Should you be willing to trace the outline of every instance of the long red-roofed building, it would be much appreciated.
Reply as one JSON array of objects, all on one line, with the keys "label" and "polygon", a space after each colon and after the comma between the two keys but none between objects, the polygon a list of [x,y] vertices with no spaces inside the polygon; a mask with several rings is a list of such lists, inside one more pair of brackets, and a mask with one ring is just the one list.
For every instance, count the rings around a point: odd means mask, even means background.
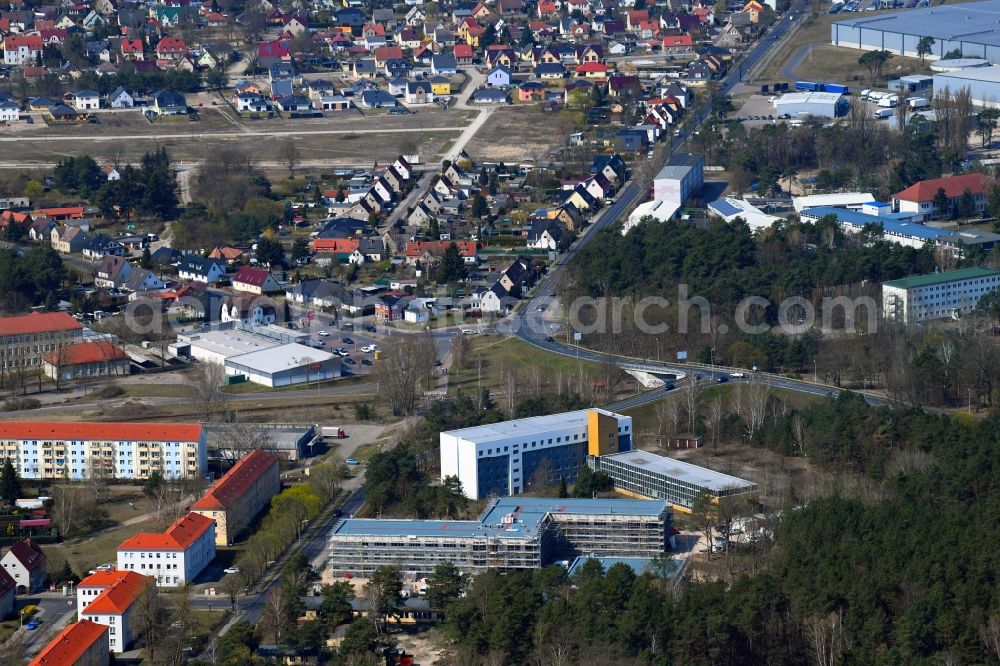
[{"label": "long red-roofed building", "polygon": [[155,594],[154,578],[131,571],[111,570],[98,572],[83,579],[77,586],[77,605],[78,619],[82,621],[87,620],[109,627],[109,647],[112,652],[120,653],[128,649],[132,642],[132,636],[130,618],[136,602],[146,593]]},{"label": "long red-roofed building", "polygon": [[82,324],[65,312],[50,312],[0,318],[0,366],[6,375],[16,368],[40,368],[44,355],[81,339],[83,328]]},{"label": "long red-roofed building", "polygon": [[107,666],[110,662],[109,627],[89,620],[85,620],[68,625],[30,662],[29,666]]},{"label": "long red-roofed building", "polygon": [[192,512],[178,519],[162,533],[139,533],[120,544],[117,550],[117,564],[119,570],[127,570],[155,577],[158,587],[177,587],[192,581],[215,558],[215,521],[200,514]]},{"label": "long red-roofed building", "polygon": [[256,450],[241,459],[197,501],[189,509],[216,522],[215,535],[217,545],[231,545],[239,534],[245,530],[255,517],[268,507],[272,497],[281,490],[279,460],[275,454],[262,450]]},{"label": "long red-roofed building", "polygon": [[[967,190],[972,196],[975,213],[981,213],[986,207],[986,194],[990,180],[985,174],[973,173],[962,175],[921,181],[893,195],[893,209],[898,212],[920,213],[926,219],[949,217],[957,202]],[[943,190],[949,202],[943,211],[938,210],[935,199],[939,190]]]},{"label": "long red-roofed building", "polygon": [[6,457],[13,461],[21,477],[34,479],[63,478],[78,480],[89,478],[92,468],[99,464],[116,478],[147,479],[157,470],[168,479],[204,477],[207,467],[206,433],[200,424],[142,422],[134,423],[114,423],[23,421],[0,421],[0,458]]},{"label": "long red-roofed building", "polygon": [[129,373],[129,359],[123,349],[108,339],[70,344],[43,356],[43,370],[52,380],[59,376],[64,380],[69,380],[87,377],[122,376]]}]

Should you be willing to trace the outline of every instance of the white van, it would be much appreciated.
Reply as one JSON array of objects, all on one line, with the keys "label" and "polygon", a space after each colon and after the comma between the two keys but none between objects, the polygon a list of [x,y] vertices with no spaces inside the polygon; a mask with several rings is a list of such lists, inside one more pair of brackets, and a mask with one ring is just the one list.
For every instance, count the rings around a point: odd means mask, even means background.
[{"label": "white van", "polygon": [[890,107],[885,109],[878,109],[875,113],[875,117],[879,119],[885,119],[890,117],[895,113]]},{"label": "white van", "polygon": [[882,97],[878,102],[878,107],[886,107],[891,108],[897,106],[899,102],[898,96],[893,94],[889,94]]}]

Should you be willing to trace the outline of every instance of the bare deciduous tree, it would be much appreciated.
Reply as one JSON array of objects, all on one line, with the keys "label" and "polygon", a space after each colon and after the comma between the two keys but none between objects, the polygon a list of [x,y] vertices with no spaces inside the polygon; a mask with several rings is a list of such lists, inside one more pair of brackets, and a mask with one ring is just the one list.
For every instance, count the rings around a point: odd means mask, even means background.
[{"label": "bare deciduous tree", "polygon": [[414,335],[403,335],[386,345],[380,354],[380,359],[375,368],[375,375],[378,381],[378,391],[388,401],[393,415],[411,414],[416,404],[417,391],[423,381],[429,377],[436,359],[436,347],[429,331]]},{"label": "bare deciduous tree", "polygon": [[827,616],[813,615],[805,620],[805,632],[814,663],[818,666],[836,666],[839,662],[842,653],[847,645],[847,640],[840,613],[831,613]]},{"label": "bare deciduous tree", "polygon": [[235,421],[237,422],[227,423],[218,435],[217,447],[222,458],[230,463],[234,463],[251,452],[260,449],[270,449],[274,448],[274,442],[267,431],[252,423]]},{"label": "bare deciduous tree", "polygon": [[688,433],[694,433],[699,411],[699,405],[700,389],[697,384],[693,379],[685,386],[683,393],[685,406],[685,412],[687,419]]},{"label": "bare deciduous tree", "polygon": [[706,423],[710,434],[713,453],[718,456],[718,446],[722,424],[724,418],[727,410],[725,401],[722,396],[718,396],[708,403],[706,414]]},{"label": "bare deciduous tree", "polygon": [[267,630],[273,637],[275,643],[280,643],[283,635],[290,625],[291,604],[283,586],[277,585],[271,589],[265,598],[261,620]]},{"label": "bare deciduous tree", "polygon": [[212,363],[202,363],[195,371],[192,381],[192,385],[202,418],[205,422],[212,421],[215,416],[225,414],[228,403],[228,396],[220,389],[225,380],[225,372],[223,366]]}]

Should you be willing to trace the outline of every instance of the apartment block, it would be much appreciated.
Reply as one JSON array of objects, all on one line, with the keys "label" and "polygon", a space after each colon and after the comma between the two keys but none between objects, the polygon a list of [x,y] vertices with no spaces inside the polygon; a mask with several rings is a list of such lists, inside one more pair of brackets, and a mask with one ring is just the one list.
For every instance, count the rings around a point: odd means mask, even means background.
[{"label": "apartment block", "polygon": [[883,316],[887,319],[896,320],[908,325],[930,320],[946,318],[960,318],[977,307],[980,298],[1000,288],[1000,272],[983,268],[962,269],[889,281],[882,284]]},{"label": "apartment block", "polygon": [[104,571],[88,576],[77,585],[77,601],[78,617],[80,621],[86,620],[108,627],[108,639],[111,652],[120,653],[130,648],[133,641],[131,620],[136,602],[152,587],[155,594],[154,578],[130,571]]},{"label": "apartment block", "polygon": [[140,533],[124,541],[117,549],[117,568],[122,571],[134,571],[142,575],[154,577],[158,587],[178,587],[192,581],[215,557],[215,522],[197,513],[189,513],[176,521],[162,533]]},{"label": "apartment block", "polygon": [[215,521],[215,535],[216,545],[231,545],[256,517],[269,506],[271,498],[281,490],[278,455],[262,450],[256,450],[241,459],[198,500],[190,507],[191,511]]},{"label": "apartment block", "polygon": [[110,644],[109,627],[89,620],[83,620],[69,625],[47,644],[37,656],[30,662],[28,666],[108,666],[110,662]]},{"label": "apartment block", "polygon": [[149,423],[94,423],[74,422],[0,421],[0,457],[12,460],[22,478],[35,479],[66,478],[76,480],[89,478],[93,470],[101,469],[115,478],[132,479],[148,478],[155,470],[170,479],[203,477],[208,466],[204,428],[199,424]]}]

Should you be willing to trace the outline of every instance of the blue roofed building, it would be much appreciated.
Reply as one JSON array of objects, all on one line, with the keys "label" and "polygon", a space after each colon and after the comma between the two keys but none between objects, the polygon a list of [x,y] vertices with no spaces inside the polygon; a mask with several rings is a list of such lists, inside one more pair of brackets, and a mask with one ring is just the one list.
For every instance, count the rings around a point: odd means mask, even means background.
[{"label": "blue roofed building", "polygon": [[879,215],[874,215],[864,212],[828,206],[803,209],[800,215],[803,221],[814,222],[828,216],[834,216],[845,230],[859,233],[868,225],[881,225],[883,229],[883,239],[901,245],[918,248],[922,247],[927,243],[937,243],[951,232],[926,226],[913,221],[914,215],[910,213],[898,213]]},{"label": "blue roofed building", "polygon": [[582,554],[612,557],[655,558],[669,552],[672,512],[663,500],[601,499],[569,499],[522,497],[494,499],[476,520],[345,519],[336,525],[329,538],[329,566],[335,578],[343,575],[368,576],[381,566],[394,566],[407,573],[422,577],[432,573],[437,564],[448,561],[464,573],[477,574],[489,569],[536,569],[561,560],[570,560]]}]

